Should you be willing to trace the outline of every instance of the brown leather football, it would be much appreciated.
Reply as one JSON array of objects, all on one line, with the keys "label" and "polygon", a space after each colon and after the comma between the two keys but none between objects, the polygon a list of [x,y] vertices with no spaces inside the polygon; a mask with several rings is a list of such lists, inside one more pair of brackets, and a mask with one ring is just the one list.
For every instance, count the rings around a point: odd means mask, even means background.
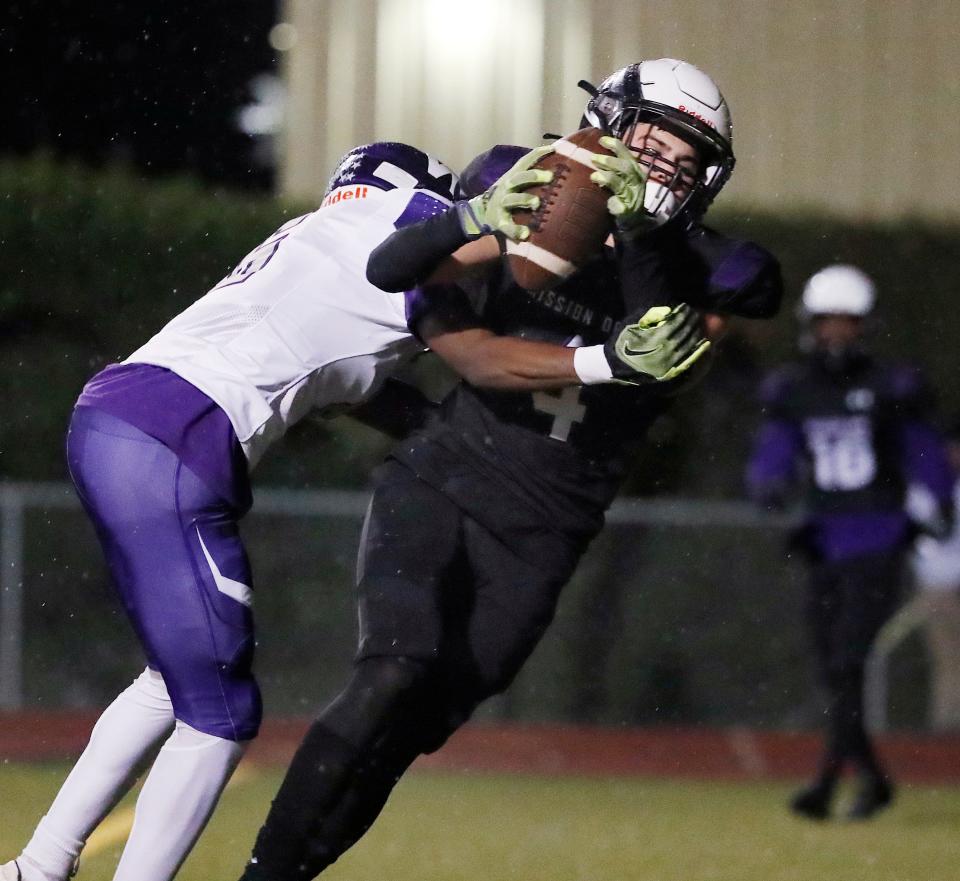
[{"label": "brown leather football", "polygon": [[597,169],[590,162],[590,154],[610,152],[598,144],[603,132],[595,127],[587,127],[554,142],[555,151],[546,156],[534,167],[554,171],[552,183],[530,187],[524,191],[540,196],[540,206],[535,212],[515,211],[512,216],[517,223],[529,226],[532,235],[524,242],[506,241],[506,260],[513,279],[522,288],[533,291],[545,290],[555,286],[571,275],[598,252],[613,227],[606,205],[611,193],[590,181],[590,174]]}]

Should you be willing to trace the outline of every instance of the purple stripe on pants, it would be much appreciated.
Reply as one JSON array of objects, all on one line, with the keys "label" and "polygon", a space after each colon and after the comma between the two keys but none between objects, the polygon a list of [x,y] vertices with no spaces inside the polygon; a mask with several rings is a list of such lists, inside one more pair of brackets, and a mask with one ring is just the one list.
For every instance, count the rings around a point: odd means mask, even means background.
[{"label": "purple stripe on pants", "polygon": [[176,718],[201,731],[230,740],[248,740],[256,735],[261,717],[261,697],[251,669],[254,647],[252,612],[244,602],[251,583],[249,563],[238,531],[238,511],[210,490],[169,448],[122,420],[89,406],[75,408],[67,438],[68,465],[79,495],[95,527],[120,598],[147,655],[148,664],[162,674],[170,694]]}]

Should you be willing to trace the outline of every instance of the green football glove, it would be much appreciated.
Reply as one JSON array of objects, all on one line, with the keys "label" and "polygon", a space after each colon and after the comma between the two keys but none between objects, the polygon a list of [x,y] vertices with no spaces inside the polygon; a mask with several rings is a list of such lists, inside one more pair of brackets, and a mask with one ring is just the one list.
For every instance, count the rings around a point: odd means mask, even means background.
[{"label": "green football glove", "polygon": [[603,136],[598,143],[615,154],[593,154],[592,163],[598,170],[591,174],[590,180],[614,193],[607,201],[608,212],[613,216],[618,232],[628,237],[639,235],[657,226],[645,211],[644,202],[647,174],[634,155],[622,141],[610,136]]},{"label": "green football glove", "polygon": [[703,336],[700,318],[697,312],[685,303],[675,307],[658,306],[650,309],[635,323],[621,325],[619,331],[610,337],[603,347],[615,381],[626,384],[639,385],[654,382],[667,382],[685,374],[706,355],[712,344]]},{"label": "green football glove", "polygon": [[529,227],[513,222],[512,212],[518,210],[536,211],[540,204],[540,197],[522,192],[524,188],[534,185],[550,183],[553,179],[553,172],[531,167],[554,150],[553,145],[542,145],[523,156],[484,193],[467,201],[456,203],[461,226],[465,234],[471,240],[492,232],[499,232],[513,241],[525,241],[530,235]]}]

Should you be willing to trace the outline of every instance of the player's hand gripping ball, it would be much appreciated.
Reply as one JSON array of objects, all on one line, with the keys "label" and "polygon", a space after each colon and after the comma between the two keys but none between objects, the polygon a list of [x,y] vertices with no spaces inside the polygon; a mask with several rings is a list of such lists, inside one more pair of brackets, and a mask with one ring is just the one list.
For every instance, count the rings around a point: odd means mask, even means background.
[{"label": "player's hand gripping ball", "polygon": [[531,170],[548,171],[553,175],[548,182],[529,185],[524,191],[528,197],[537,197],[537,202],[512,211],[513,222],[530,230],[526,238],[507,237],[506,259],[514,281],[526,290],[537,291],[552,288],[573,274],[598,253],[613,228],[613,217],[607,208],[612,191],[592,181],[591,176],[598,171],[593,161],[595,153],[604,153],[614,158],[601,143],[604,133],[596,128],[588,127],[555,141],[550,152],[539,158]]},{"label": "player's hand gripping ball", "polygon": [[529,212],[537,210],[541,204],[540,196],[528,191],[533,185],[550,184],[554,177],[551,171],[536,167],[543,158],[553,152],[553,145],[541,145],[523,156],[486,191],[466,202],[457,202],[457,209],[461,226],[466,236],[471,240],[493,232],[501,233],[507,240],[522,241],[530,237],[530,228],[516,222],[512,213],[522,210]]},{"label": "player's hand gripping ball", "polygon": [[622,141],[610,136],[600,138],[600,145],[608,150],[611,155],[604,153],[594,154],[593,163],[597,170],[589,177],[592,182],[609,190],[612,194],[607,201],[607,209],[614,219],[618,234],[623,237],[634,238],[657,227],[657,222],[645,209],[645,198],[647,174],[633,153]]}]

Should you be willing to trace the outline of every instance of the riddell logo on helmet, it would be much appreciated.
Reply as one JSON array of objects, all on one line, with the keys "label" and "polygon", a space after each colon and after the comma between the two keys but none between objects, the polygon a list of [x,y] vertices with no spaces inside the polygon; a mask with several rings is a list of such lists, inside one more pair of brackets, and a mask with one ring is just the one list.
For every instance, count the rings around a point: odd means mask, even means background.
[{"label": "riddell logo on helmet", "polygon": [[321,201],[321,207],[325,207],[343,201],[366,198],[368,193],[368,187],[365,185],[357,185],[356,187],[350,188],[340,187],[329,194]]},{"label": "riddell logo on helmet", "polygon": [[696,111],[682,104],[678,106],[678,110],[692,116],[712,128],[716,128],[715,123]]}]

